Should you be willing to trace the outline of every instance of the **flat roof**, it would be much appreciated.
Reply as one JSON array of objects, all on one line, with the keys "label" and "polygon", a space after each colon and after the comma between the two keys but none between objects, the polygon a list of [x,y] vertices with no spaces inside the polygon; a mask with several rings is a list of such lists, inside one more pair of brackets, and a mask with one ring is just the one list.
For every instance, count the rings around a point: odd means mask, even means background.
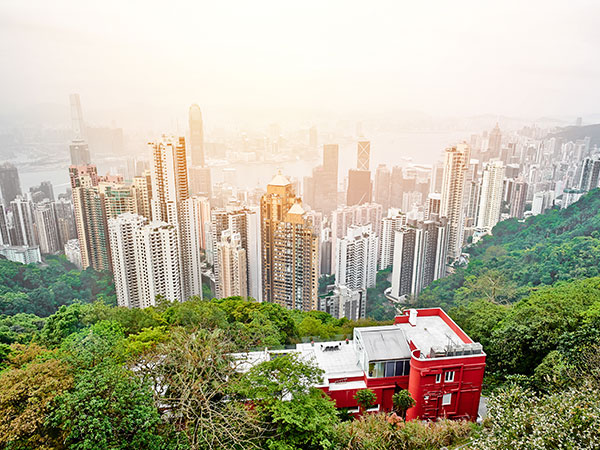
[{"label": "flat roof", "polygon": [[407,337],[401,328],[394,326],[383,326],[381,327],[368,327],[355,329],[356,333],[360,335],[360,338],[368,357],[368,361],[376,361],[400,359],[407,359],[411,357],[411,351],[407,341]]},{"label": "flat roof", "polygon": [[[327,385],[330,378],[338,378],[360,376],[364,375],[359,363],[352,341],[347,342],[343,341],[331,341],[329,342],[322,342],[314,343],[314,346],[310,343],[297,344],[297,351],[301,352],[303,356],[312,358],[324,372],[324,381]],[[337,351],[332,349],[337,347]]]},{"label": "flat roof", "polygon": [[418,316],[414,327],[409,323],[401,323],[394,325],[404,331],[408,339],[412,341],[415,346],[424,354],[429,354],[432,347],[441,347],[461,345],[465,343],[450,327],[439,315],[434,315],[430,316]]}]

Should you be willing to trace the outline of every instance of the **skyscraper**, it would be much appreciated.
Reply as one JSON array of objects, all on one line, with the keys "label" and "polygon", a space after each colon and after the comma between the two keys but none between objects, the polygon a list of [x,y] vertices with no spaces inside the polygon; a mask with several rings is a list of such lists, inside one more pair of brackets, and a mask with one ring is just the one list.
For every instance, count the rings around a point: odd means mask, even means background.
[{"label": "skyscraper", "polygon": [[34,205],[34,214],[35,222],[41,253],[46,254],[55,254],[63,250],[63,245],[60,236],[55,208],[55,204],[48,199]]},{"label": "skyscraper", "polygon": [[71,165],[78,166],[87,165],[91,164],[90,151],[86,139],[86,128],[83,117],[79,94],[70,94],[71,119],[72,121],[72,140],[69,146],[71,161]]},{"label": "skyscraper", "polygon": [[338,240],[337,247],[337,258],[336,285],[341,286],[345,286],[353,290],[370,288],[375,286],[377,270],[377,260],[379,244],[379,238],[373,231],[371,225],[355,226],[357,225],[349,226],[345,237]]},{"label": "skyscraper", "polygon": [[247,278],[247,267],[246,252],[242,246],[240,233],[232,232],[228,229],[221,233],[221,240],[217,243],[216,248],[217,258],[219,262],[219,269],[218,279],[215,284],[217,298],[224,298],[232,296],[248,297]]},{"label": "skyscraper", "polygon": [[394,257],[394,247],[396,232],[404,227],[406,224],[407,219],[405,214],[401,213],[398,209],[389,209],[387,217],[382,219],[382,226],[380,251],[379,266],[379,270],[383,270],[391,266],[392,266]]},{"label": "skyscraper", "polygon": [[336,273],[337,267],[337,241],[345,236],[348,228],[352,225],[364,225],[371,224],[373,230],[377,236],[381,236],[381,222],[383,214],[381,205],[374,203],[367,203],[367,204],[348,206],[342,206],[332,212],[331,223],[332,255],[332,273]]},{"label": "skyscraper", "polygon": [[263,285],[263,300],[279,304],[289,309],[312,310],[317,308],[317,295],[319,270],[318,237],[315,233],[312,224],[294,193],[291,183],[281,175],[276,175],[267,187],[267,193],[261,198],[261,222]]},{"label": "skyscraper", "polygon": [[193,166],[205,166],[204,143],[203,122],[201,110],[197,104],[192,104],[189,109],[189,120],[190,138],[191,158]]},{"label": "skyscraper", "polygon": [[33,212],[33,207],[32,202],[20,196],[15,199],[10,204],[13,220],[14,234],[13,245],[30,247],[38,245],[37,236],[35,229],[35,222]]},{"label": "skyscraper", "polygon": [[384,211],[388,210],[390,206],[391,173],[385,164],[380,164],[377,168],[375,173],[374,192],[374,202],[382,205]]},{"label": "skyscraper", "polygon": [[323,146],[323,164],[313,169],[311,177],[304,177],[304,201],[312,208],[325,214],[330,214],[337,206],[338,161],[339,148],[337,144],[327,144]]},{"label": "skyscraper", "polygon": [[110,246],[108,239],[107,219],[103,197],[98,188],[99,179],[96,166],[92,165],[84,166],[71,166],[69,170],[73,200],[73,204],[77,234],[80,245],[82,268],[91,267],[99,271],[111,269]]},{"label": "skyscraper", "polygon": [[370,165],[370,141],[359,141],[357,148],[357,169],[362,170],[369,171]]},{"label": "skyscraper", "polygon": [[499,127],[497,122],[495,126],[489,135],[488,152],[488,159],[499,158],[501,150],[501,132]]},{"label": "skyscraper", "polygon": [[18,196],[22,194],[19,176],[17,168],[13,164],[5,163],[0,166],[0,200],[6,207]]},{"label": "skyscraper", "polygon": [[152,219],[177,224],[177,205],[189,197],[185,141],[183,137],[176,138],[172,136],[163,135],[159,141],[148,143],[152,154],[151,176],[152,192]]},{"label": "skyscraper", "polygon": [[143,308],[155,305],[157,296],[161,296],[171,301],[184,301],[180,265],[180,254],[178,246],[179,239],[176,227],[167,223],[155,221],[148,223],[147,219],[136,214],[126,213],[109,220],[109,230],[111,245],[114,250],[112,257],[113,270],[118,302],[119,306]]},{"label": "skyscraper", "polygon": [[190,199],[189,193],[185,138],[163,135],[160,140],[149,144],[152,155],[151,180],[152,190],[152,220],[168,223],[175,228],[178,241],[178,250],[180,255],[181,285],[184,300],[191,296],[202,296],[202,291],[200,274],[201,216],[201,206],[198,199]]},{"label": "skyscraper", "polygon": [[479,211],[477,223],[478,228],[488,232],[499,222],[502,202],[503,186],[505,167],[502,161],[497,160],[488,163],[483,173],[481,189],[481,193]]},{"label": "skyscraper", "polygon": [[445,218],[438,219],[437,215],[433,215],[433,220],[421,221],[408,221],[407,225],[396,231],[392,277],[392,283],[390,294],[394,299],[402,299],[409,294],[415,297],[426,287],[435,280],[445,276],[446,268],[447,230],[447,222]]},{"label": "skyscraper", "polygon": [[85,139],[85,126],[84,122],[79,94],[70,94],[69,98],[70,98],[71,117],[72,123],[72,130],[74,139]]},{"label": "skyscraper", "polygon": [[372,189],[371,172],[367,170],[350,169],[348,173],[348,183],[346,203],[348,206],[364,204],[372,202]]},{"label": "skyscraper", "polygon": [[469,159],[469,148],[466,143],[462,143],[446,149],[445,154],[444,169],[444,173],[441,192],[441,216],[448,218],[448,250],[447,254],[449,258],[458,258],[461,254],[463,239],[464,226],[463,203],[463,196],[465,176]]},{"label": "skyscraper", "polygon": [[514,217],[519,219],[523,219],[525,210],[527,195],[528,185],[525,181],[521,180],[516,180],[513,191],[512,200],[510,207],[510,217]]},{"label": "skyscraper", "polygon": [[71,165],[78,166],[91,164],[91,158],[89,148],[87,142],[81,139],[73,139],[69,145],[69,149],[70,155]]},{"label": "skyscraper", "polygon": [[216,290],[220,292],[219,284],[221,279],[221,273],[220,260],[218,259],[217,248],[218,243],[222,241],[222,234],[226,231],[239,234],[241,247],[245,250],[246,270],[246,282],[247,292],[242,296],[249,296],[259,301],[262,299],[261,250],[260,213],[256,208],[220,208],[212,210],[210,227],[212,246],[214,250],[214,256],[211,261],[215,277]]},{"label": "skyscraper", "polygon": [[597,188],[599,184],[600,176],[600,158],[595,158],[587,157],[582,161],[579,182],[579,190],[588,191]]}]

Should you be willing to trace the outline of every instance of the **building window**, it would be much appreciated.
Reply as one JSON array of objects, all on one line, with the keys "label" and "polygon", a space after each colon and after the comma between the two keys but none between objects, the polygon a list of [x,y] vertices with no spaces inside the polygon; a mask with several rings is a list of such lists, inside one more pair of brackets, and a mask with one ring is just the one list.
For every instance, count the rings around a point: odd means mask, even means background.
[{"label": "building window", "polygon": [[435,381],[436,383],[440,383],[441,381],[441,375],[443,374],[439,373],[435,375],[437,376],[436,377]]},{"label": "building window", "polygon": [[450,393],[446,394],[444,394],[442,400],[442,406],[446,406],[451,404],[452,398],[452,394]]},{"label": "building window", "polygon": [[444,381],[447,382],[453,382],[454,380],[454,376],[455,372],[453,371],[449,371],[445,373],[445,377]]}]

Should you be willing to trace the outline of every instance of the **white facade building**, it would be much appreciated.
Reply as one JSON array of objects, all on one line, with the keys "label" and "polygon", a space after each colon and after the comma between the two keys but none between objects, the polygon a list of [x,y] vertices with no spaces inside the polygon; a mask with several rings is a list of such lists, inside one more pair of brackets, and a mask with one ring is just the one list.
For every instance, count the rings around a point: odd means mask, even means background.
[{"label": "white facade building", "polygon": [[376,282],[377,266],[377,258],[379,242],[378,236],[374,233],[370,224],[361,226],[349,226],[347,235],[342,239],[338,239],[337,244],[337,261],[338,269],[336,273],[336,285],[341,286],[345,286],[353,290],[374,287]]}]

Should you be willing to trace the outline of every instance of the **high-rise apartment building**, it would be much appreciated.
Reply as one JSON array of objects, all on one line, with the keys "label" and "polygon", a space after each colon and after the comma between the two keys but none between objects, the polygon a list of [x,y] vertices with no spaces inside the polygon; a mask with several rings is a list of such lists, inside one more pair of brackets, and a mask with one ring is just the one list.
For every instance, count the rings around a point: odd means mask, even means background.
[{"label": "high-rise apartment building", "polygon": [[34,213],[35,225],[39,242],[41,254],[55,254],[63,250],[63,245],[60,234],[56,215],[55,204],[49,200],[45,200],[34,205]]},{"label": "high-rise apartment building", "polygon": [[91,165],[85,166],[71,166],[69,170],[73,200],[73,205],[77,235],[80,245],[82,268],[91,267],[98,271],[111,270],[110,245],[108,240],[107,217],[104,205],[104,199],[98,188],[99,179],[96,166]]},{"label": "high-rise apartment building", "polygon": [[513,188],[513,192],[512,199],[510,207],[510,216],[519,219],[523,219],[526,205],[528,185],[525,181],[521,180],[516,180]]},{"label": "high-rise apartment building", "polygon": [[440,216],[448,218],[448,257],[454,259],[460,256],[462,248],[464,228],[463,199],[465,176],[469,160],[469,148],[466,143],[462,143],[445,150],[444,171],[441,193],[441,212]]},{"label": "high-rise apartment building", "polygon": [[366,289],[361,289],[353,290],[345,286],[341,286],[335,285],[331,291],[326,294],[319,297],[319,310],[326,312],[337,319],[346,318],[350,320],[358,320],[366,317]]},{"label": "high-rise apartment building", "polygon": [[249,296],[259,301],[262,299],[261,250],[260,213],[257,208],[243,208],[232,207],[215,209],[211,212],[210,235],[214,255],[210,260],[213,266],[213,271],[215,275],[215,286],[218,293],[221,288],[217,286],[222,278],[220,264],[217,253],[217,245],[222,239],[222,234],[226,231],[239,234],[241,246],[245,250],[246,268],[246,283],[247,291],[242,296]]},{"label": "high-rise apartment building", "polygon": [[281,175],[276,175],[267,187],[267,193],[261,198],[261,223],[263,286],[263,301],[276,303],[289,309],[312,310],[317,308],[317,296],[319,271],[318,240],[312,224],[294,193],[290,181]]},{"label": "high-rise apartment building", "polygon": [[600,158],[594,158],[588,157],[582,160],[581,167],[580,176],[578,185],[580,190],[584,191],[588,191],[596,188],[599,186],[600,176]]},{"label": "high-rise apartment building", "polygon": [[394,252],[394,258],[390,296],[396,299],[402,299],[409,295],[417,297],[420,292],[432,282],[437,279],[446,276],[447,222],[445,218],[439,219],[434,215],[433,220],[421,221],[409,221],[406,226],[396,232]]},{"label": "high-rise apartment building", "polygon": [[218,278],[215,283],[216,293],[217,298],[224,298],[232,296],[236,296],[247,297],[248,293],[247,280],[247,267],[246,252],[242,245],[240,233],[234,232],[228,229],[222,232],[220,241],[216,245],[216,257],[218,261],[219,269]]},{"label": "high-rise apartment building", "polygon": [[497,224],[500,219],[503,191],[503,184],[505,171],[505,167],[502,161],[497,160],[488,163],[483,173],[481,188],[481,193],[479,210],[477,223],[477,227],[486,232],[490,232],[493,227]]},{"label": "high-rise apartment building", "polygon": [[13,164],[5,163],[0,166],[0,200],[6,207],[15,199],[22,194],[19,176],[17,168]]},{"label": "high-rise apartment building", "polygon": [[118,305],[131,308],[143,308],[156,305],[157,295],[171,301],[184,301],[180,267],[180,259],[177,229],[172,225],[156,221],[149,223],[145,217],[130,213],[125,213],[115,218],[111,218],[108,225],[112,251],[111,255]]},{"label": "high-rise apartment building", "polygon": [[383,270],[391,266],[392,266],[394,257],[394,244],[397,231],[403,228],[406,224],[407,219],[405,214],[401,213],[397,208],[391,208],[388,212],[388,216],[382,219],[379,265],[379,270]]},{"label": "high-rise apartment building", "polygon": [[175,227],[178,240],[178,250],[180,254],[181,285],[184,299],[192,296],[201,296],[202,292],[200,268],[200,251],[202,227],[201,220],[201,206],[199,197],[190,199],[188,181],[185,138],[162,135],[160,141],[148,143],[152,154],[151,176],[152,194],[151,204],[153,220],[167,223]]},{"label": "high-rise apartment building", "polygon": [[332,273],[335,273],[337,269],[337,240],[342,238],[346,235],[348,227],[352,225],[364,225],[371,224],[373,230],[377,236],[381,236],[381,222],[383,215],[382,205],[374,203],[340,207],[332,212],[331,223],[332,257]]},{"label": "high-rise apartment building", "polygon": [[336,285],[341,286],[345,286],[353,290],[370,288],[375,286],[377,270],[377,259],[379,243],[379,238],[373,231],[370,224],[361,226],[349,226],[345,238],[338,239],[337,248],[337,262]]},{"label": "high-rise apartment building", "polygon": [[14,237],[11,241],[12,245],[32,247],[38,245],[37,235],[35,227],[35,221],[33,211],[33,206],[32,202],[20,196],[11,202],[10,206],[11,208],[13,223]]}]

